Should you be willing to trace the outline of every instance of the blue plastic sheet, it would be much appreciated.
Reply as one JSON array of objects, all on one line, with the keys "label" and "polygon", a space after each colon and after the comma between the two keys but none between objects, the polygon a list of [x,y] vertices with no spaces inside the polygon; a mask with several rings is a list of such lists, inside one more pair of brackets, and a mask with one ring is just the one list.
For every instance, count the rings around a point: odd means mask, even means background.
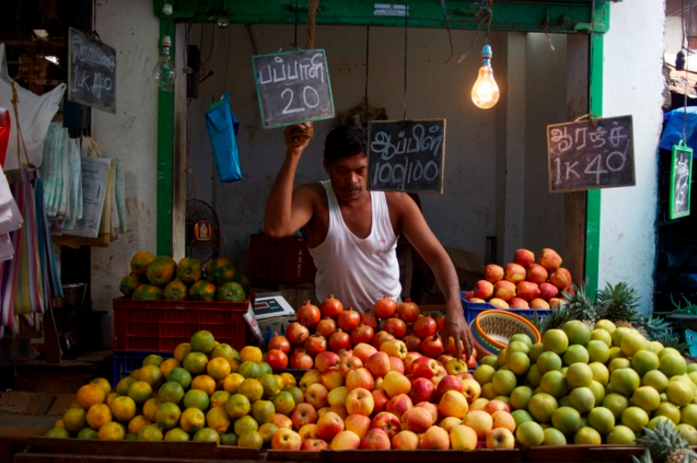
[{"label": "blue plastic sheet", "polygon": [[230,106],[230,100],[229,93],[225,92],[220,101],[209,106],[209,110],[206,116],[206,123],[212,147],[219,180],[222,182],[234,182],[242,179],[242,175],[239,160],[239,153],[236,138],[239,128],[239,122],[232,112]]},{"label": "blue plastic sheet", "polygon": [[693,149],[693,156],[697,155],[697,107],[691,106],[686,108],[678,108],[664,114],[664,129],[659,144],[659,148],[671,151],[674,145],[678,145],[683,136],[683,127],[685,132],[686,144]]}]

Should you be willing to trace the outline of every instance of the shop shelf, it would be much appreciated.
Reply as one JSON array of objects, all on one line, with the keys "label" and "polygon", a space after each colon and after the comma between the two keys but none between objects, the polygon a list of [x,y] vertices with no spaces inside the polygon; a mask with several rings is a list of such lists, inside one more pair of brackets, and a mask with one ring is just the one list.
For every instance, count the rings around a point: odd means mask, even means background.
[{"label": "shop shelf", "polygon": [[253,305],[253,294],[245,301],[240,303],[185,301],[180,302],[158,301],[147,301],[118,298],[113,300],[114,322],[114,335],[113,346],[114,350],[137,351],[172,352],[181,343],[190,341],[192,335],[199,330],[209,330],[219,342],[226,343],[239,350],[246,345],[246,323],[243,317]]}]

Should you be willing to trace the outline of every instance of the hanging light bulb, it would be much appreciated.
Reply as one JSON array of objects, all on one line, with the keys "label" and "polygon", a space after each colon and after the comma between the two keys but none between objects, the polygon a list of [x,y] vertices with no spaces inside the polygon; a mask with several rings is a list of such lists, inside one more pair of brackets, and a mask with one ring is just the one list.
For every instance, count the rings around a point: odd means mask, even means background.
[{"label": "hanging light bulb", "polygon": [[478,77],[471,91],[471,97],[474,104],[481,109],[489,109],[496,105],[499,99],[500,95],[499,89],[493,75],[493,70],[490,63],[492,55],[491,45],[485,44],[482,49],[481,56],[482,63],[478,73]]},{"label": "hanging light bulb", "polygon": [[162,50],[158,62],[153,70],[153,77],[161,89],[165,91],[173,91],[175,74],[170,55],[171,44],[171,38],[168,36],[164,36],[162,40]]},{"label": "hanging light bulb", "polygon": [[222,28],[226,28],[230,25],[230,21],[229,17],[225,14],[224,14],[219,17],[218,18],[216,22],[218,27]]}]

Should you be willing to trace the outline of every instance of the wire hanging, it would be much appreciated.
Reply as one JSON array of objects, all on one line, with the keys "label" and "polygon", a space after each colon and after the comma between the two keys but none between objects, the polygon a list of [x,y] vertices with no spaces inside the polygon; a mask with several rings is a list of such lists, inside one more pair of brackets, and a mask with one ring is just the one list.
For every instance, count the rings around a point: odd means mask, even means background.
[{"label": "wire hanging", "polygon": [[407,81],[408,59],[408,26],[409,4],[409,0],[405,0],[405,8],[404,15],[405,19],[404,28],[404,89],[404,98],[403,119],[406,120],[407,118]]}]

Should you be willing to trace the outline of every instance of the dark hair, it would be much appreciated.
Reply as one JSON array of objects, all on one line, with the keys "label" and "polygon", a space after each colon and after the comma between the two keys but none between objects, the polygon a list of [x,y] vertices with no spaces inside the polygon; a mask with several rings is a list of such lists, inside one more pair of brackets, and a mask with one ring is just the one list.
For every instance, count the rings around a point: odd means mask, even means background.
[{"label": "dark hair", "polygon": [[326,135],[324,157],[330,163],[335,160],[342,157],[348,157],[362,153],[367,156],[366,148],[367,144],[365,131],[362,127],[353,125],[345,125],[335,127]]}]

